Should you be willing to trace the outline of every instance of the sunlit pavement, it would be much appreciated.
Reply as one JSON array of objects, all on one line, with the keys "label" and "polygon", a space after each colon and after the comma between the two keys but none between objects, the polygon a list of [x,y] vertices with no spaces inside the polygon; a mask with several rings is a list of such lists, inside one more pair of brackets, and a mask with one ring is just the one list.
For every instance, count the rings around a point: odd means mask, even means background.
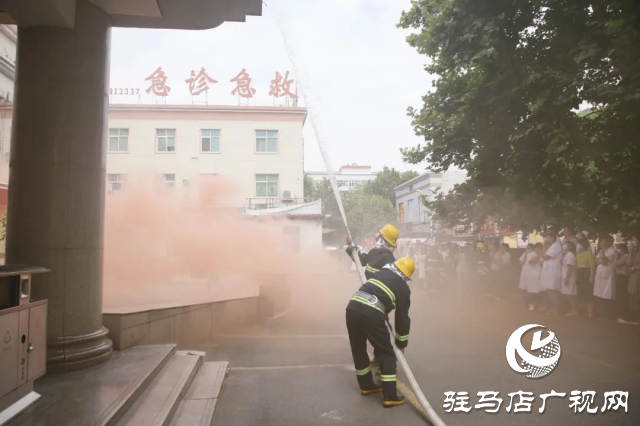
[{"label": "sunlit pavement", "polygon": [[[429,401],[447,425],[640,425],[640,406],[636,399],[640,393],[640,330],[634,326],[625,326],[611,322],[591,321],[581,317],[568,318],[527,311],[519,303],[479,299],[458,299],[452,296],[428,297],[424,292],[414,291],[411,313],[412,323],[410,343],[406,353],[410,365]],[[361,396],[358,391],[344,324],[344,306],[351,290],[347,288],[333,296],[335,303],[322,309],[322,314],[299,315],[295,313],[220,337],[201,345],[209,360],[229,360],[232,366],[214,417],[214,425],[380,425],[384,424],[413,425],[427,424],[412,404],[385,410],[381,405],[379,395]],[[557,368],[548,376],[538,379],[529,379],[511,370],[505,358],[505,345],[512,332],[521,326],[531,323],[544,325],[556,333],[563,351]],[[569,395],[575,390],[598,392],[594,405],[602,408],[604,391],[629,391],[629,412],[576,413],[570,407]],[[471,407],[478,401],[478,391],[498,391],[503,401],[498,414],[489,414],[480,410],[472,410],[468,413],[446,413],[442,408],[446,391],[469,392]],[[508,413],[509,393],[520,391],[533,392],[535,398],[529,413]],[[553,391],[568,394],[563,398],[548,398],[544,413],[540,415],[541,395]],[[401,384],[408,385],[406,378],[400,373]]]}]

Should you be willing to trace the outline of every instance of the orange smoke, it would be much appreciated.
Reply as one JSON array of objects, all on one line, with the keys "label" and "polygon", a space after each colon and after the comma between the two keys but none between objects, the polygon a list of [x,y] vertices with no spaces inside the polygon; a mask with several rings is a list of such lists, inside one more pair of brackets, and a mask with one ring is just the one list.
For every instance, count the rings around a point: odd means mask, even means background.
[{"label": "orange smoke", "polygon": [[127,189],[107,198],[105,233],[104,307],[117,307],[182,301],[191,302],[214,296],[220,299],[242,297],[256,293],[258,286],[268,281],[283,280],[296,291],[320,288],[325,297],[331,289],[344,287],[340,282],[346,271],[345,264],[328,255],[321,247],[302,248],[302,253],[293,253],[283,235],[282,227],[291,223],[286,217],[248,217],[242,209],[224,207],[234,192],[233,184],[218,177],[205,177],[184,190],[160,186],[154,179],[139,175]]}]

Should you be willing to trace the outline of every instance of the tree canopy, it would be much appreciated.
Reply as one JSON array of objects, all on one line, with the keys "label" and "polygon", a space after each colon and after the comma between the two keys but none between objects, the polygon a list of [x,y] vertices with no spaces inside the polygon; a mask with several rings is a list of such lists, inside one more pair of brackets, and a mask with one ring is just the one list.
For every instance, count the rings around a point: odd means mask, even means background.
[{"label": "tree canopy", "polygon": [[371,195],[376,195],[381,197],[390,201],[395,208],[395,201],[396,203],[394,188],[418,176],[418,173],[414,171],[399,172],[393,168],[384,167],[382,171],[377,174],[375,179],[365,183],[363,189],[364,193]]},{"label": "tree canopy", "polygon": [[640,1],[627,0],[413,0],[411,8],[402,14],[399,26],[416,30],[408,39],[408,43],[428,58],[426,71],[435,75],[433,90],[424,96],[422,109],[410,111],[416,133],[424,138],[425,144],[402,151],[404,160],[410,163],[428,162],[434,171],[443,171],[454,165],[465,170],[470,178],[448,195],[442,194],[431,205],[439,219],[449,224],[471,224],[493,214],[502,226],[525,230],[538,230],[548,226],[579,226],[599,232],[637,232],[640,225],[640,187],[636,184],[640,173]]},{"label": "tree canopy", "polygon": [[[397,224],[397,212],[395,208],[395,194],[392,189],[417,176],[417,172],[399,172],[392,168],[384,167],[375,179],[346,191],[341,194],[351,233],[354,238],[361,238],[374,235],[383,226],[388,223]],[[346,230],[343,223],[334,194],[328,179],[315,183],[309,176],[305,176],[305,197],[322,199],[325,212],[330,216],[324,222],[325,228],[336,229],[338,233],[345,234]]]}]

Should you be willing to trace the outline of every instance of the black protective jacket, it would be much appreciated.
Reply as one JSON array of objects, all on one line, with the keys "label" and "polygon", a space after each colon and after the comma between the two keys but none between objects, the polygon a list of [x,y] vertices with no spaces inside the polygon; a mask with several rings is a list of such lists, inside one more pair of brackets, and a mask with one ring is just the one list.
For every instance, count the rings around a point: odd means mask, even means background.
[{"label": "black protective jacket", "polygon": [[[365,275],[368,280],[377,272],[387,265],[387,264],[395,262],[396,260],[392,252],[383,248],[373,248],[367,253],[359,252],[360,261],[365,270]],[[351,257],[352,252],[357,248],[350,246],[346,250],[347,254]]]},{"label": "black protective jacket", "polygon": [[395,343],[398,348],[403,348],[407,346],[408,342],[410,326],[410,320],[409,313],[411,292],[407,282],[393,271],[387,268],[375,273],[365,284],[360,287],[359,291],[365,292],[376,297],[384,304],[385,312],[382,312],[378,309],[370,304],[363,302],[360,298],[354,297],[350,301],[346,309],[355,311],[372,318],[386,320],[389,313],[395,309]]}]

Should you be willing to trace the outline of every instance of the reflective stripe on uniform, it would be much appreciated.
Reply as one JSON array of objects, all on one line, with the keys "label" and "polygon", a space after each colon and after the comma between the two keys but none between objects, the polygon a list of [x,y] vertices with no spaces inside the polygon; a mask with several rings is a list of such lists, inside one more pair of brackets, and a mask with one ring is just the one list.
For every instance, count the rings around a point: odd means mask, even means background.
[{"label": "reflective stripe on uniform", "polygon": [[371,303],[365,299],[357,296],[353,296],[351,300],[357,301],[373,308],[379,311],[384,314],[386,313],[376,305]]},{"label": "reflective stripe on uniform", "polygon": [[360,370],[356,370],[356,374],[359,376],[362,376],[367,374],[372,371],[371,370],[370,366],[369,366],[364,369]]},{"label": "reflective stripe on uniform", "polygon": [[380,272],[379,271],[379,269],[374,268],[369,265],[368,265],[364,268],[368,271],[372,273]]},{"label": "reflective stripe on uniform", "polygon": [[395,338],[399,341],[405,342],[403,341],[408,341],[409,337],[409,335],[401,335],[395,334]]},{"label": "reflective stripe on uniform", "polygon": [[396,381],[396,375],[381,375],[381,381],[384,382],[392,382]]},{"label": "reflective stripe on uniform", "polygon": [[394,294],[385,284],[378,280],[374,279],[369,279],[368,282],[375,285],[384,291],[389,297],[394,307],[396,307],[396,299]]}]

